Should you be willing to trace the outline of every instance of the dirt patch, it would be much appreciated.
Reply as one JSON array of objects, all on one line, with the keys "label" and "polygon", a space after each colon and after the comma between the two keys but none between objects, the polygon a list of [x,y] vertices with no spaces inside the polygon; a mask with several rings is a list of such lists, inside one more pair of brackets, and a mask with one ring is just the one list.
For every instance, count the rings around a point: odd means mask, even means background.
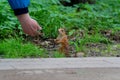
[{"label": "dirt patch", "polygon": [[93,43],[94,44],[90,43],[92,44],[87,44],[86,47],[85,54],[86,52],[85,56],[90,57],[97,57],[95,56],[100,57],[102,56],[107,57],[111,57],[111,56],[115,57],[119,57],[120,55],[120,43],[118,44],[112,44],[108,45],[100,43],[95,43],[97,44]]},{"label": "dirt patch", "polygon": [[[75,46],[71,44],[69,46],[69,52],[72,58],[73,57],[77,57],[75,56],[80,57],[100,57],[104,56],[109,57],[111,56],[118,57],[120,56],[120,31],[117,32],[113,34],[111,31],[112,30],[105,30],[101,31],[101,34],[111,40],[112,43],[111,44],[99,43],[89,43],[84,45],[85,47],[82,52],[80,51],[81,52],[77,52]],[[26,40],[31,42],[37,46],[38,46],[45,49],[47,51],[46,55],[47,53],[48,57],[52,57],[53,54],[56,50],[57,52],[59,47],[60,47],[59,45],[55,43],[53,38],[44,38],[40,36],[38,37],[40,38],[37,38],[33,37],[35,38],[28,36],[30,37],[26,37]],[[69,41],[75,42],[77,38],[78,37],[79,37],[79,39],[84,37],[85,35],[84,36],[84,31],[79,30],[79,31],[74,31],[76,32],[71,36],[69,36]],[[81,34],[78,35],[78,32]],[[75,36],[76,34],[77,36]]]}]

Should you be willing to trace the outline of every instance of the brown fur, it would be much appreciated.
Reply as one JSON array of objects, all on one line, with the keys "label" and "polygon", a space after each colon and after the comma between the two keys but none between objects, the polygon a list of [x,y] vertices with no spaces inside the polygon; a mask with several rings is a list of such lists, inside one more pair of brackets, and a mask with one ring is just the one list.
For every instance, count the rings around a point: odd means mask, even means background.
[{"label": "brown fur", "polygon": [[59,34],[57,38],[56,40],[55,38],[55,42],[62,45],[60,46],[59,50],[60,52],[65,54],[66,58],[67,57],[71,56],[69,54],[69,45],[67,36],[64,29],[62,28],[61,28],[58,30]]}]

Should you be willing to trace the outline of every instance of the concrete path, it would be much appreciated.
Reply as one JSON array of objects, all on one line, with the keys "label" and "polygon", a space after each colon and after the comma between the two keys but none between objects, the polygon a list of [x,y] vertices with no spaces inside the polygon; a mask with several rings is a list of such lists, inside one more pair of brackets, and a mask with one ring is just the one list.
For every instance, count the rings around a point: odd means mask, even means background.
[{"label": "concrete path", "polygon": [[96,58],[57,58],[59,59],[52,58],[44,59],[46,58],[38,59],[0,59],[0,80],[120,80],[120,58],[109,58],[101,57],[103,58],[98,57]]}]

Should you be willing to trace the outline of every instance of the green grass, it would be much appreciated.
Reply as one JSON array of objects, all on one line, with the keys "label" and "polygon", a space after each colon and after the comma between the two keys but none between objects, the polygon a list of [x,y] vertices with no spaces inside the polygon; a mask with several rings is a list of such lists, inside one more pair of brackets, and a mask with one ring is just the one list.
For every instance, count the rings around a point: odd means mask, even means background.
[{"label": "green grass", "polygon": [[[69,36],[74,36],[76,40],[77,41],[70,41],[70,44],[75,46],[77,52],[82,51],[83,51],[86,49],[85,45],[89,43],[102,43],[107,44],[105,45],[110,45],[112,41],[108,38],[104,36],[99,32],[102,30],[111,30],[112,32],[112,34],[116,34],[116,32],[120,31],[120,0],[96,0],[96,4],[93,4],[91,5],[87,3],[85,4],[80,4],[76,5],[73,7],[65,7],[60,4],[58,0],[31,0],[31,3],[29,9],[31,17],[38,21],[42,28],[45,36],[43,37],[52,38],[56,38],[58,34],[58,28],[62,27],[66,28],[67,32],[68,32]],[[21,36],[23,33],[21,27],[21,26],[14,15],[7,1],[5,0],[1,0],[0,3],[0,41],[1,39],[0,46],[0,55],[5,55],[2,57],[11,58],[31,57],[46,57],[46,54],[42,53],[44,52],[44,49],[36,47],[36,46],[30,43],[22,43],[22,40],[18,39],[19,40],[13,39],[17,36],[18,37],[23,37]],[[78,31],[79,33],[79,30],[83,30],[84,32],[84,37],[80,37],[80,35],[78,32],[75,36],[74,34]],[[61,57],[61,55],[59,53],[55,52],[54,57]],[[108,51],[110,51],[111,48],[108,47]],[[90,31],[92,31],[92,34],[89,34]]]},{"label": "green grass", "polygon": [[34,58],[35,57],[45,57],[46,56],[45,51],[44,49],[39,48],[32,44],[28,42],[29,43],[24,43],[24,45],[20,39],[7,39],[3,41],[0,41],[0,56],[4,58],[24,58],[29,57],[27,58],[32,57]]},{"label": "green grass", "polygon": [[[117,28],[120,30],[120,8],[119,10],[120,4],[119,6],[120,1],[118,0],[100,0],[96,2],[97,3],[92,5],[85,3],[87,4],[79,4],[74,7],[65,7],[60,4],[58,0],[48,0],[50,1],[42,0],[31,0],[31,4],[29,8],[30,14],[33,18],[37,20],[42,27],[45,35],[45,37],[56,37],[58,33],[58,28],[63,27],[70,31],[71,30],[74,28],[80,29],[81,28],[83,29],[96,28],[94,29],[98,28],[98,32],[101,29],[111,29],[113,30]],[[10,8],[10,7],[6,1],[7,0],[4,0],[0,1],[0,7],[4,9],[1,9],[0,12],[0,19],[1,17],[0,24],[0,34],[2,35],[6,34],[6,35],[10,33],[5,33],[4,30],[12,30],[16,27],[20,27],[19,28],[22,33],[21,27],[16,18],[13,14],[13,12]],[[77,12],[78,7],[80,7],[80,10]],[[14,33],[11,32],[11,35],[15,34]],[[3,38],[5,36],[0,36],[1,37]]]},{"label": "green grass", "polygon": [[[0,41],[0,58],[48,58],[48,55],[50,54],[46,54],[49,52],[47,51],[46,50],[36,46],[37,45],[31,44],[33,43],[27,42],[23,43],[21,39],[17,38],[18,39],[11,38],[13,39],[7,39]],[[52,57],[58,58],[65,57],[65,55],[60,53],[56,51],[55,51],[51,54],[53,54]]]},{"label": "green grass", "polygon": [[64,54],[57,51],[56,50],[53,54],[53,57],[56,58],[62,58],[66,56]]}]

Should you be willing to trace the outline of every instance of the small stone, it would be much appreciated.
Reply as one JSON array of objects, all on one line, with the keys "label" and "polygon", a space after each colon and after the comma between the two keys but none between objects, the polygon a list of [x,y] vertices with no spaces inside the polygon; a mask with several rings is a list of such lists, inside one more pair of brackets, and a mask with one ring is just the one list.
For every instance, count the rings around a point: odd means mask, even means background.
[{"label": "small stone", "polygon": [[46,42],[42,42],[41,45],[44,46],[48,46],[50,42],[48,41],[44,41]]},{"label": "small stone", "polygon": [[85,53],[81,52],[77,52],[79,53],[76,53],[77,57],[84,57]]}]

